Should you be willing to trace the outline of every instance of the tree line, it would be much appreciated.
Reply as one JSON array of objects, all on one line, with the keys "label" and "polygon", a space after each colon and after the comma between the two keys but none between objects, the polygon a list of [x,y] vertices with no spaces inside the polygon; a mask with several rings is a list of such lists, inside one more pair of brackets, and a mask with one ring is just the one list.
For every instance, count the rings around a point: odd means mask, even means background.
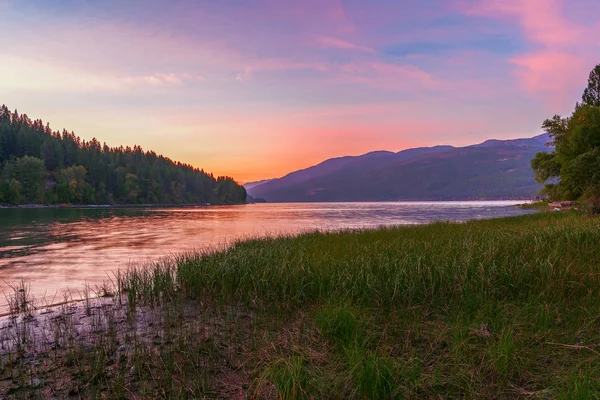
[{"label": "tree line", "polygon": [[32,120],[25,114],[11,111],[4,104],[0,108],[0,204],[16,205],[23,204],[152,204],[231,204],[246,202],[246,190],[230,177],[216,177],[190,165],[173,161],[152,151],[144,151],[140,146],[128,147],[110,147],[94,138],[89,141],[82,140],[72,132],[54,131],[40,120]]},{"label": "tree line", "polygon": [[541,183],[545,183],[544,193],[552,199],[561,200],[575,200],[580,199],[594,213],[600,213],[600,63],[589,74],[587,87],[584,91],[581,101],[576,103],[573,113],[568,118],[557,115],[545,121],[542,126],[550,135],[555,150],[550,153],[537,153],[531,164],[537,180]]}]

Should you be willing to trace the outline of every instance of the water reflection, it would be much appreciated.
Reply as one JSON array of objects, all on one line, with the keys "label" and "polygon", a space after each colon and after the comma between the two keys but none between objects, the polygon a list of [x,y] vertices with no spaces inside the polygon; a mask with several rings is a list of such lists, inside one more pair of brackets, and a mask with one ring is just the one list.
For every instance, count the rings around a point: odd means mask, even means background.
[{"label": "water reflection", "polygon": [[[112,271],[125,268],[131,263],[138,263],[170,254],[226,243],[244,237],[294,233],[309,230],[332,230],[354,228],[368,228],[386,225],[421,224],[436,220],[449,220],[460,221],[522,214],[530,212],[512,206],[515,202],[412,202],[408,203],[337,203],[271,204],[167,209],[139,208],[0,209],[0,292],[7,289],[7,285],[22,278],[31,284],[32,291],[39,297],[44,294],[51,297],[68,289],[75,292],[82,289],[84,283],[99,284],[108,279]],[[4,297],[0,295],[0,309],[4,307]]]}]

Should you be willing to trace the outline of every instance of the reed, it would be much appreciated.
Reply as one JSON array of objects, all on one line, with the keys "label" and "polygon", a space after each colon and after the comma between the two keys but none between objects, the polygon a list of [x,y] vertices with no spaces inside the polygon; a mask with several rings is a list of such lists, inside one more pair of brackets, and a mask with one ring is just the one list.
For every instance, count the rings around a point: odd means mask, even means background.
[{"label": "reed", "polygon": [[[95,290],[111,297],[87,298],[79,312],[89,317],[89,326],[81,328],[70,319],[66,307],[51,321],[53,344],[45,350],[58,370],[43,360],[33,367],[28,354],[44,339],[31,328],[14,328],[42,315],[17,316],[15,325],[0,331],[2,376],[0,391],[13,395],[29,391],[57,397],[70,392],[89,398],[106,392],[110,398],[191,398],[244,396],[262,398],[430,398],[449,397],[486,398],[587,398],[600,396],[600,220],[572,212],[562,212],[462,223],[438,222],[424,226],[324,233],[314,232],[292,237],[250,239],[219,250],[185,254],[115,275],[113,286]],[[16,294],[11,304],[28,304]],[[68,376],[68,390],[57,385]]]}]

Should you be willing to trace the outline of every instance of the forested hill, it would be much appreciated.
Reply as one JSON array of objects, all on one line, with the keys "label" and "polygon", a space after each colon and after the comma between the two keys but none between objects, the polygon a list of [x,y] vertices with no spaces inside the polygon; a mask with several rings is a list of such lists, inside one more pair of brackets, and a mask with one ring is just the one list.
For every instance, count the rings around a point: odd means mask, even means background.
[{"label": "forested hill", "polygon": [[143,151],[140,146],[111,148],[95,139],[84,141],[73,133],[53,131],[40,120],[33,121],[25,114],[19,115],[17,111],[11,112],[4,104],[0,109],[0,204],[132,204],[184,204],[201,203],[224,204],[245,203],[247,191],[230,177],[215,177],[189,165],[176,162],[150,151]]}]

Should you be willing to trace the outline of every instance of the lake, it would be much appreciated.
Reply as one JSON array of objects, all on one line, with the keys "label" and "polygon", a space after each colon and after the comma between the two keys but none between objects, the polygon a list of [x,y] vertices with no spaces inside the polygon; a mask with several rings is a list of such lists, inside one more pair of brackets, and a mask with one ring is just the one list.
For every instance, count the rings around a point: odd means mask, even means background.
[{"label": "lake", "polygon": [[[268,235],[290,234],[313,230],[333,230],[427,223],[436,220],[460,221],[526,214],[533,212],[513,206],[519,201],[495,201],[491,202],[400,202],[378,203],[284,203],[178,208],[68,208],[0,209],[0,292],[10,291],[10,286],[23,279],[30,285],[32,293],[38,298],[45,296],[49,303],[63,300],[63,293],[68,290],[75,297],[88,284],[93,288],[112,277],[112,272],[172,254],[214,246],[226,245],[240,239]],[[0,293],[0,313],[6,309],[5,297]]]}]

